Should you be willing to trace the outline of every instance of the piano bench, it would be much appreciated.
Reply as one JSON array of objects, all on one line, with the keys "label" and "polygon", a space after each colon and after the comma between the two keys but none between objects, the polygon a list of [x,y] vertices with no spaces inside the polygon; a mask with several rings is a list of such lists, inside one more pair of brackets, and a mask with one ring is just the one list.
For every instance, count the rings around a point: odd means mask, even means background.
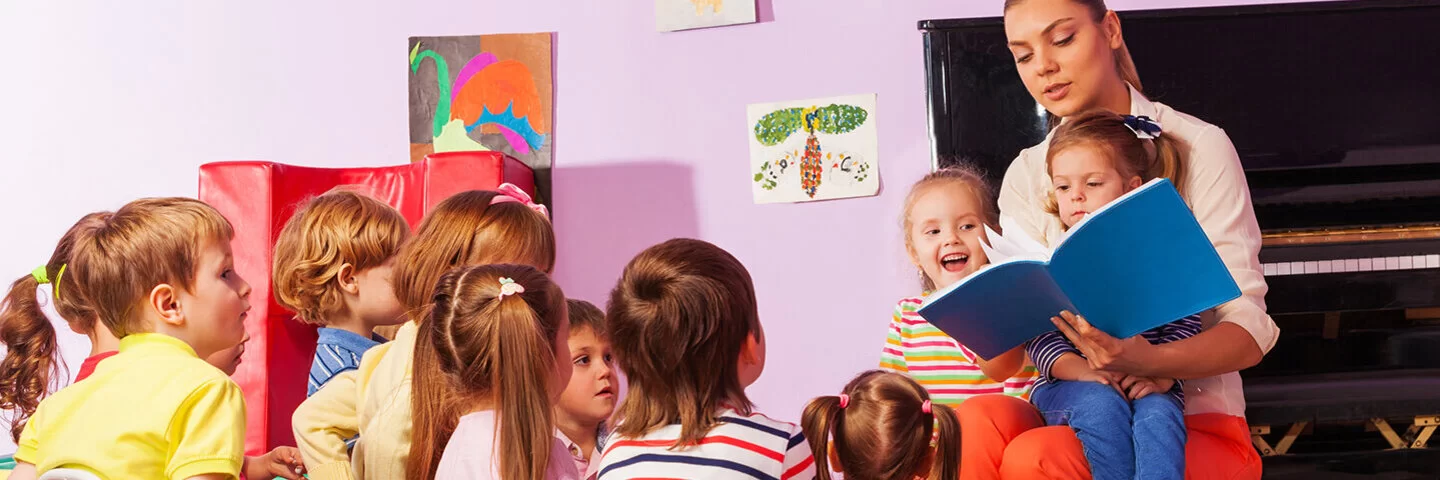
[{"label": "piano bench", "polygon": [[[1252,381],[1245,388],[1247,421],[1251,426],[1252,440],[1259,451],[1266,456],[1285,454],[1302,433],[1313,424],[1362,422],[1374,427],[1394,449],[1409,448],[1424,448],[1440,423],[1440,369],[1411,369],[1365,372],[1353,372],[1270,378],[1262,382]],[[1272,448],[1263,436],[1271,433],[1272,427],[1289,425],[1284,437]],[[1388,419],[1404,419],[1413,422],[1402,438],[1388,424]]]}]

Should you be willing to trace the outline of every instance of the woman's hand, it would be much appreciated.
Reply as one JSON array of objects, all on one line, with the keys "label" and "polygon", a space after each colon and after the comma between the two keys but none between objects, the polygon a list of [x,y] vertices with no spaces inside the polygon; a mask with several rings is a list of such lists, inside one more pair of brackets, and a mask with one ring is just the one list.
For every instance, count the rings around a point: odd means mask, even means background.
[{"label": "woman's hand", "polygon": [[1052,317],[1052,322],[1062,334],[1066,336],[1075,347],[1083,353],[1092,369],[1123,373],[1130,375],[1152,375],[1148,370],[1153,364],[1148,360],[1155,347],[1139,335],[1122,340],[1115,338],[1089,324],[1084,318],[1067,311],[1061,311],[1059,317]]}]

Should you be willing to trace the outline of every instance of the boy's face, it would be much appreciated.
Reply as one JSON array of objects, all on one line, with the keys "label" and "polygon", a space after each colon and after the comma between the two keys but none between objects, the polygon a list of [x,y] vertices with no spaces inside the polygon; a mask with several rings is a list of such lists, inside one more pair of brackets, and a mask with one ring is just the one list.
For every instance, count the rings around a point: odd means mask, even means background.
[{"label": "boy's face", "polygon": [[404,322],[407,318],[404,314],[404,308],[395,296],[392,284],[393,258],[382,264],[359,272],[354,275],[359,294],[356,314],[368,324],[379,326],[396,325]]},{"label": "boy's face", "polygon": [[597,337],[591,328],[583,327],[569,333],[568,346],[573,373],[557,404],[557,408],[564,414],[582,422],[598,424],[609,418],[615,407],[617,389],[614,372],[614,362],[610,344],[607,340]]},{"label": "boy's face", "polygon": [[251,288],[235,270],[230,241],[210,241],[202,248],[198,257],[196,278],[189,290],[177,289],[178,306],[184,317],[187,340],[198,356],[205,358],[217,352],[231,348],[241,343],[245,335],[244,320],[250,307],[248,300]]}]

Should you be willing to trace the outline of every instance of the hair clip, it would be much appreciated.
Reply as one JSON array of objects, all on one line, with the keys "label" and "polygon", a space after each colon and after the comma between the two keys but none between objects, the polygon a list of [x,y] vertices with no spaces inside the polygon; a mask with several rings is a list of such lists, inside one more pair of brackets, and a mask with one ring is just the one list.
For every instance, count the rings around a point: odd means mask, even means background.
[{"label": "hair clip", "polygon": [[1123,123],[1139,138],[1152,140],[1159,137],[1163,132],[1161,125],[1147,116],[1141,116],[1123,115]]},{"label": "hair clip", "polygon": [[53,291],[53,295],[56,300],[60,300],[60,281],[64,274],[68,265],[69,264],[62,264],[53,283],[52,289]]},{"label": "hair clip", "polygon": [[501,286],[498,298],[503,298],[509,295],[524,293],[526,289],[520,284],[516,283],[513,279],[507,277],[503,277],[498,280]]},{"label": "hair clip", "polygon": [[932,414],[932,405],[931,400],[927,399],[922,403],[922,407],[921,411],[927,414]]},{"label": "hair clip", "polygon": [[534,203],[532,197],[517,186],[509,183],[503,183],[495,190],[500,193],[491,199],[490,205],[511,202],[521,203],[549,219],[548,210],[544,205],[540,204]]},{"label": "hair clip", "polygon": [[843,393],[839,395],[839,406],[843,409],[847,407],[850,399],[849,395]]}]

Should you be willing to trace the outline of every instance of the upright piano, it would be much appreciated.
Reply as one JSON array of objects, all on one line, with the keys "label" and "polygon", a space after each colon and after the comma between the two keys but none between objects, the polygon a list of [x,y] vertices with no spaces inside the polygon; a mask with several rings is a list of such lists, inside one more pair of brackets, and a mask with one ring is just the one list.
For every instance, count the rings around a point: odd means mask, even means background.
[{"label": "upright piano", "polygon": [[[1260,256],[1268,286],[1267,309],[1282,329],[1280,340],[1261,364],[1244,372],[1250,425],[1256,426],[1257,447],[1266,453],[1422,446],[1440,422],[1440,62],[1440,44],[1430,37],[1440,21],[1440,3],[1420,0],[1374,0],[1119,12],[1123,30],[1147,96],[1224,128],[1240,154],[1264,241]],[[979,164],[996,186],[1018,151],[1041,141],[1049,128],[1045,112],[1026,92],[1006,44],[1001,17],[921,21],[935,167],[959,161]],[[1330,424],[1355,426],[1360,431],[1323,437]],[[1265,439],[1271,424],[1288,434],[1275,446]],[[1314,445],[1296,446],[1297,435],[1314,431]],[[1402,435],[1389,426],[1392,420],[1414,425]]]}]

